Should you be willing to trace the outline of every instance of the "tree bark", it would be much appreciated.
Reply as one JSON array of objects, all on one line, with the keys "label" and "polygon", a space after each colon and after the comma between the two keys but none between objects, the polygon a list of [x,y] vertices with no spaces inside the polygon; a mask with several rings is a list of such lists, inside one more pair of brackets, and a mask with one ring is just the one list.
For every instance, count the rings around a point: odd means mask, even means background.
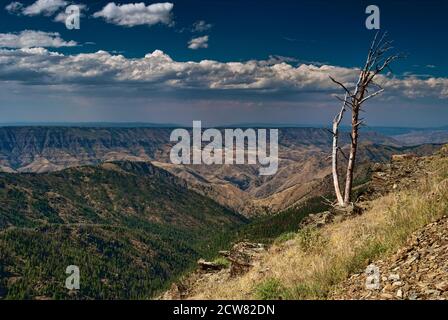
[{"label": "tree bark", "polygon": [[339,133],[339,126],[346,108],[347,99],[349,98],[347,93],[344,100],[343,105],[339,113],[335,118],[333,122],[333,133],[332,156],[332,168],[333,182],[336,195],[337,201],[340,206],[344,206],[344,199],[342,195],[339,183],[338,168],[338,152],[339,147],[338,143]]},{"label": "tree bark", "polygon": [[344,197],[343,205],[344,207],[349,205],[351,198],[351,193],[353,181],[354,169],[356,159],[358,139],[358,126],[355,125],[358,123],[359,112],[353,112],[352,119],[351,141],[349,158],[347,167],[346,178]]},{"label": "tree bark", "polygon": [[352,106],[351,135],[350,153],[347,167],[345,188],[344,197],[344,207],[349,206],[351,199],[351,194],[353,182],[354,170],[356,159],[359,133],[358,133],[361,122],[359,120],[359,115],[361,106],[361,102],[365,96],[366,88],[366,77],[369,78],[369,72],[362,71],[355,89]]}]

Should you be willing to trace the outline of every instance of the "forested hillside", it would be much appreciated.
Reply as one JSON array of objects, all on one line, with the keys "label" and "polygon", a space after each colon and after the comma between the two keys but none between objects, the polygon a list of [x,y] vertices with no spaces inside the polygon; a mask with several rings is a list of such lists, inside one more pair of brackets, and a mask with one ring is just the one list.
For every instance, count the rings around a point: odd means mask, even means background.
[{"label": "forested hillside", "polygon": [[167,172],[147,163],[118,162],[92,166],[74,168],[47,174],[0,174],[0,282],[0,298],[71,298],[65,286],[65,270],[68,265],[78,265],[81,273],[81,289],[73,298],[99,298],[103,299],[120,298],[148,298],[195,262],[197,258],[216,251],[219,246],[219,234],[227,229],[245,223],[245,219],[207,198],[187,189],[185,183]]}]

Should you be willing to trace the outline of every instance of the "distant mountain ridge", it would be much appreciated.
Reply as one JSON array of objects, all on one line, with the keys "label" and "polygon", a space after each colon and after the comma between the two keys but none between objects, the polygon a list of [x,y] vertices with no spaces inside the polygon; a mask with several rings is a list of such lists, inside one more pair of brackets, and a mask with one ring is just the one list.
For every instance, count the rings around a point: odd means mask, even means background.
[{"label": "distant mountain ridge", "polygon": [[[69,167],[97,163],[102,161],[134,159],[143,161],[152,160],[169,162],[169,149],[172,144],[169,139],[172,128],[126,127],[44,127],[36,126],[22,127],[0,127],[0,166],[22,172],[39,172],[54,171]],[[280,146],[284,145],[293,146],[307,146],[312,145],[329,146],[331,142],[331,133],[325,129],[313,128],[280,128],[279,141]],[[373,132],[365,133],[364,138],[374,143],[399,146],[398,142],[391,138]],[[343,136],[342,140],[348,142],[348,136]]]},{"label": "distant mountain ridge", "polygon": [[[276,212],[287,208],[303,198],[319,192],[322,181],[330,172],[330,162],[328,156],[331,149],[332,135],[328,130],[320,128],[279,128],[279,171],[273,176],[258,176],[258,165],[173,165],[169,159],[170,148],[174,143],[168,141],[173,128],[121,127],[108,128],[80,127],[0,127],[0,171],[13,172],[30,172],[40,173],[58,171],[66,168],[98,164],[103,162],[118,161],[151,162],[186,181],[189,187],[231,209],[249,216],[269,212]],[[379,159],[388,160],[391,154],[406,152],[398,141],[390,137],[374,132],[361,132],[362,150],[375,146],[375,152],[361,153],[360,161]],[[349,134],[345,131],[340,138],[342,145],[349,143]]]},{"label": "distant mountain ridge", "polygon": [[[30,172],[37,172],[54,171],[63,168],[92,164],[110,160],[120,160],[130,157],[142,161],[157,157],[156,153],[168,142],[171,129],[159,128],[155,129],[145,128],[92,128],[70,127],[2,127],[0,131],[0,165],[19,171]],[[47,164],[46,168],[41,168],[41,164]]]},{"label": "distant mountain ridge", "polygon": [[437,130],[426,130],[422,131],[420,130],[416,130],[394,136],[396,140],[401,142],[404,145],[412,146],[413,145],[419,145],[427,143],[436,143],[443,144],[448,142],[448,129],[439,129]]}]

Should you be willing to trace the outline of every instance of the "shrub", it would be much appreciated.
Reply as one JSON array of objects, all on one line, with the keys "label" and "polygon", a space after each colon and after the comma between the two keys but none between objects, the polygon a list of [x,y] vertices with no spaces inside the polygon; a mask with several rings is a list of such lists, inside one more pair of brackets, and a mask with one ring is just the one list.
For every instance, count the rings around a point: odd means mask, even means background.
[{"label": "shrub", "polygon": [[269,278],[263,282],[258,285],[255,291],[256,293],[256,298],[260,300],[280,300],[284,298],[285,296],[285,289],[279,280],[275,278]]}]

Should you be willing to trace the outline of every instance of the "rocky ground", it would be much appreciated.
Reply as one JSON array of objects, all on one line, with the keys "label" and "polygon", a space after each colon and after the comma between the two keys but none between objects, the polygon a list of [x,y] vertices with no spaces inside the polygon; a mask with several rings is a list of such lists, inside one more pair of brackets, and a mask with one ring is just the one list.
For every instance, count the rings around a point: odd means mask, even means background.
[{"label": "rocky ground", "polygon": [[342,283],[333,295],[333,299],[385,299],[389,300],[398,299],[424,300],[431,299],[448,299],[448,215],[439,220],[426,226],[412,235],[408,240],[407,244],[386,260],[380,260],[373,262],[369,267],[370,271],[377,267],[379,272],[377,277],[364,273],[352,275],[346,282]]},{"label": "rocky ground", "polygon": [[[333,295],[333,299],[421,299],[448,299],[448,215],[439,220],[428,225],[410,236],[406,245],[399,250],[392,256],[384,260],[379,260],[372,263],[365,273],[354,274],[345,282],[340,285]],[[429,173],[424,169],[430,159],[426,157],[417,157],[410,155],[395,155],[389,164],[376,164],[373,168],[372,180],[367,193],[363,195],[362,200],[377,198],[393,190],[399,190],[412,187],[420,179]],[[447,146],[439,152],[447,152]],[[376,269],[378,276],[371,273]]]},{"label": "rocky ground", "polygon": [[393,155],[390,163],[382,164],[378,163],[372,166],[372,178],[367,192],[362,195],[358,201],[363,201],[378,198],[392,191],[406,189],[411,187],[427,174],[427,165],[428,161],[432,161],[427,157],[418,157],[411,154],[404,154],[400,155]]},{"label": "rocky ground", "polygon": [[201,258],[198,262],[198,269],[194,272],[185,277],[176,283],[173,283],[170,289],[163,294],[159,299],[166,300],[173,300],[186,299],[197,294],[196,289],[203,283],[211,282],[222,283],[231,278],[237,277],[245,273],[254,266],[260,255],[266,253],[266,245],[258,243],[240,242],[235,244],[229,251],[221,251],[220,255],[226,258],[229,262],[229,266],[219,264],[205,261]]}]

